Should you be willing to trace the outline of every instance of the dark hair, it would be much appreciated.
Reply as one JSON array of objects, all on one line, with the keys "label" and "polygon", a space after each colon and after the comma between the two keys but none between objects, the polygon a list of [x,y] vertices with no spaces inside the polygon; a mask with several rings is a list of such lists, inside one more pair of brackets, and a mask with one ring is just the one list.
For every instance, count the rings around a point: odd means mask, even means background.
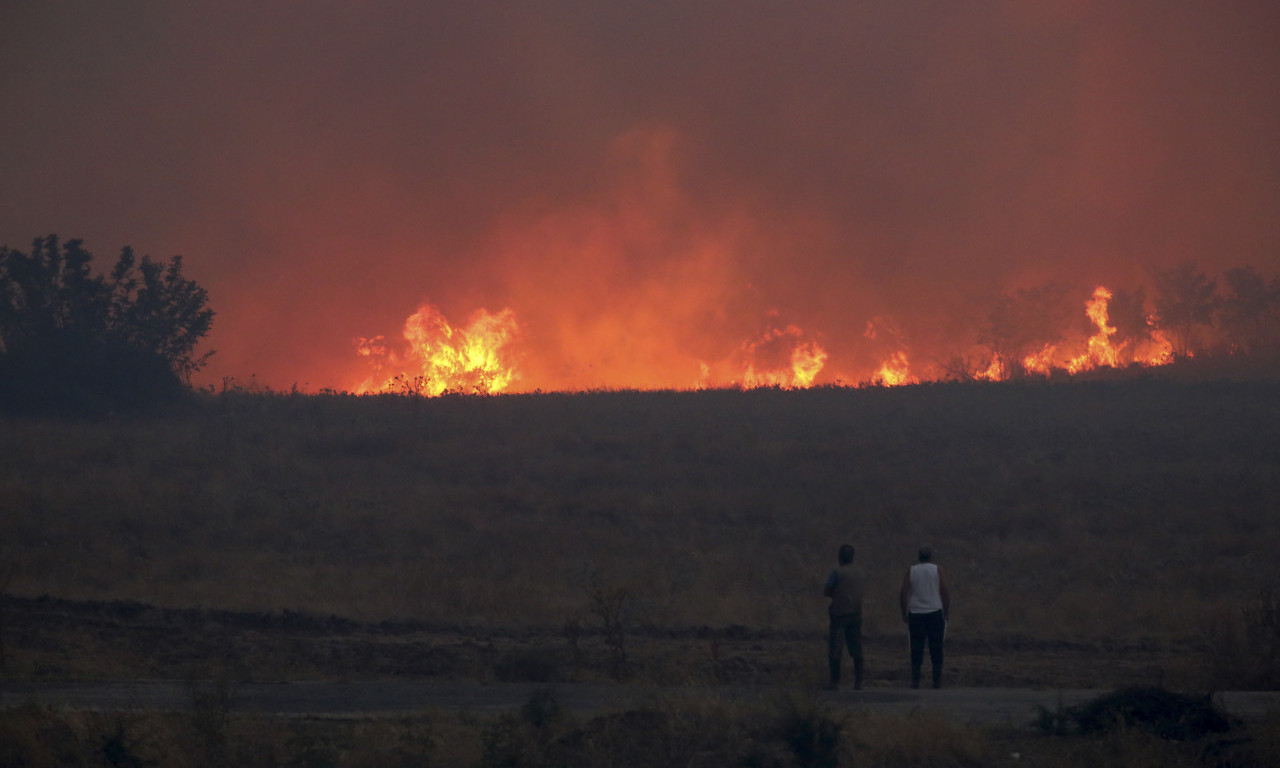
[{"label": "dark hair", "polygon": [[851,564],[854,558],[855,550],[853,546],[849,544],[844,544],[839,548],[838,555],[838,560],[840,564]]},{"label": "dark hair", "polygon": [[929,562],[933,555],[933,550],[931,546],[927,544],[920,546],[918,556],[920,562]]}]

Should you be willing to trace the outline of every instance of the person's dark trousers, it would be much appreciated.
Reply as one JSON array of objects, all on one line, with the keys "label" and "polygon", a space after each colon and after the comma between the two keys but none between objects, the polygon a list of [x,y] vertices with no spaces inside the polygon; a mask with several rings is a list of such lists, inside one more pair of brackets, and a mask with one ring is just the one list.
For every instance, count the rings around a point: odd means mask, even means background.
[{"label": "person's dark trousers", "polygon": [[841,677],[842,655],[846,646],[854,664],[854,688],[861,688],[864,668],[861,631],[861,614],[848,614],[830,616],[829,645],[829,660],[830,684],[833,688],[838,685]]},{"label": "person's dark trousers", "polygon": [[911,682],[912,688],[919,688],[924,649],[927,642],[930,653],[933,687],[940,688],[943,662],[943,643],[946,623],[941,610],[936,612],[920,614],[915,613],[909,614],[908,623],[910,640]]}]

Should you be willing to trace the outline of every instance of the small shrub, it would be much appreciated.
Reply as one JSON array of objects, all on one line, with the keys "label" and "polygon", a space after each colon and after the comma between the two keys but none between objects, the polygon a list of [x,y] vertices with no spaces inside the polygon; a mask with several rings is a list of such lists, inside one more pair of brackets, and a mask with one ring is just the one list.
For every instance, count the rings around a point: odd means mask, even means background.
[{"label": "small shrub", "polygon": [[482,748],[481,768],[517,768],[536,764],[532,755],[533,746],[528,734],[518,718],[508,713],[503,715],[482,731],[480,736]]},{"label": "small shrub", "polygon": [[626,589],[607,585],[595,581],[588,587],[589,607],[590,612],[600,619],[605,643],[609,649],[610,673],[615,680],[622,680],[627,676],[629,667],[625,639],[624,615],[629,599],[629,593]]},{"label": "small shrub", "polygon": [[551,691],[546,689],[542,689],[534,692],[522,707],[521,712],[522,719],[536,730],[542,732],[548,731],[552,725],[558,721],[563,713],[559,702]]},{"label": "small shrub", "polygon": [[794,757],[796,765],[802,768],[834,768],[839,763],[839,751],[844,721],[833,718],[827,709],[819,702],[789,699],[783,702],[778,724],[778,733]]},{"label": "small shrub", "polygon": [[1230,721],[1217,708],[1208,696],[1192,697],[1153,687],[1124,689],[1101,697],[1073,709],[1071,714],[1081,734],[1107,733],[1116,728],[1136,727],[1147,730],[1164,739],[1184,741],[1197,740],[1211,733],[1221,733],[1230,729]]},{"label": "small shrub", "polygon": [[147,766],[156,765],[157,761],[145,759],[137,753],[145,747],[128,723],[122,718],[118,718],[110,730],[100,738],[99,755],[106,765],[116,768],[143,768]]},{"label": "small shrub", "polygon": [[576,615],[565,620],[562,629],[562,633],[565,639],[567,647],[572,657],[574,665],[579,665],[582,661],[582,653],[580,642],[583,633],[582,616]]},{"label": "small shrub", "polygon": [[548,765],[563,763],[551,757],[558,749],[554,742],[556,728],[564,718],[560,703],[549,689],[541,689],[533,692],[518,713],[505,713],[481,732],[482,768],[516,768]]},{"label": "small shrub", "polygon": [[1070,731],[1071,725],[1070,711],[1064,708],[1060,702],[1056,709],[1050,709],[1041,705],[1036,705],[1037,715],[1032,725],[1046,735],[1065,735]]}]

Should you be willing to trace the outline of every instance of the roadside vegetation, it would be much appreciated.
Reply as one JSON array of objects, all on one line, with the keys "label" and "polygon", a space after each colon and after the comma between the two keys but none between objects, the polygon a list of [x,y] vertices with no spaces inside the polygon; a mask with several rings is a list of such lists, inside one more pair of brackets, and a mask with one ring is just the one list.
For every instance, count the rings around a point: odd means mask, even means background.
[{"label": "roadside vegetation", "polygon": [[1210,704],[1156,689],[1124,691],[1100,697],[1059,718],[1064,728],[962,726],[925,711],[900,716],[842,709],[798,692],[732,704],[696,694],[664,699],[638,709],[582,717],[561,709],[552,688],[534,692],[523,706],[493,716],[458,709],[360,718],[282,717],[238,714],[197,697],[188,711],[112,713],[63,711],[31,705],[0,711],[0,764],[30,766],[174,766],[236,765],[245,768],[285,766],[329,766],[333,768],[456,766],[502,768],[700,766],[704,765],[781,768],[833,768],[865,765],[958,768],[1031,765],[1070,768],[1159,766],[1177,768],[1274,766],[1280,759],[1280,719],[1247,724],[1230,722]]}]

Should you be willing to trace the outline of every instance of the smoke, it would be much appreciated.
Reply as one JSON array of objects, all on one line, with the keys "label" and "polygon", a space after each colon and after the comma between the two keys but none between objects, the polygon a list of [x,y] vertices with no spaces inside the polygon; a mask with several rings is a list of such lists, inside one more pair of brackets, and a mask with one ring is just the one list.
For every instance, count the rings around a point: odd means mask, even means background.
[{"label": "smoke", "polygon": [[718,1],[485,3],[209,2],[22,0],[0,9],[0,239],[17,248],[43,233],[82,238],[104,258],[124,244],[162,258],[179,252],[217,310],[207,381],[254,376],[271,386],[346,387],[366,377],[356,339],[396,335],[424,301],[458,323],[479,309],[512,309],[523,325],[522,371],[528,387],[689,386],[740,369],[745,348],[789,327],[830,354],[822,378],[864,379],[890,350],[865,332],[872,321],[921,359],[973,344],[985,310],[1000,293],[1054,281],[1079,283],[1082,303],[1098,283],[1120,289],[1142,285],[1147,269],[1195,260],[1210,271],[1248,264],[1272,276],[1280,261],[1280,84],[1280,10],[1273,2],[1171,0],[779,3]]}]

